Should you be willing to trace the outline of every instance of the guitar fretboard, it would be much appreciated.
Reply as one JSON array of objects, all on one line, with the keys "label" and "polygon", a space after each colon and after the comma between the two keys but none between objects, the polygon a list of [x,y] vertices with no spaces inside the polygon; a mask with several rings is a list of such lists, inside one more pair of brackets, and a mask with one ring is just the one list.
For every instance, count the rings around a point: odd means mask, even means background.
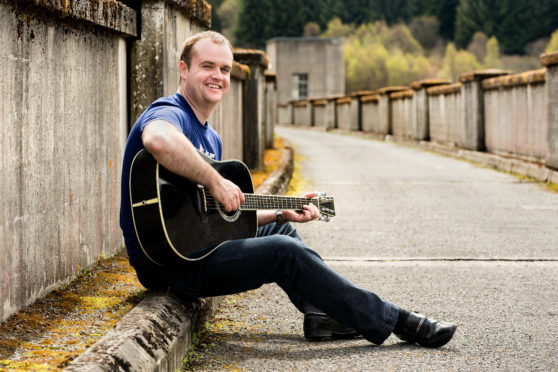
[{"label": "guitar fretboard", "polygon": [[[279,209],[302,210],[304,205],[313,204],[319,207],[318,199],[316,199],[301,197],[293,197],[244,193],[245,201],[240,208],[240,210],[274,210]],[[207,209],[216,209],[217,207],[214,198],[210,195],[206,194]],[[219,202],[219,207],[223,206]]]}]

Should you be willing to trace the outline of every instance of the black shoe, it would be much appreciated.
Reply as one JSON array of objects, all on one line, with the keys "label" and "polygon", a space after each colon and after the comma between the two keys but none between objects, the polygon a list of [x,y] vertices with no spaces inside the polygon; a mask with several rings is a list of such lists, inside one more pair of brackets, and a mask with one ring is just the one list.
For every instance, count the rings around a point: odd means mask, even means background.
[{"label": "black shoe", "polygon": [[326,339],[348,339],[355,338],[359,336],[357,332],[347,327],[344,327],[335,320],[326,314],[320,313],[309,313],[304,315],[304,335],[307,340],[312,341],[318,341]]},{"label": "black shoe", "polygon": [[426,347],[437,348],[442,346],[449,342],[453,336],[457,327],[455,324],[440,322],[421,314],[414,312],[410,314],[401,330],[394,331],[394,334],[400,339],[412,343],[417,343]]}]

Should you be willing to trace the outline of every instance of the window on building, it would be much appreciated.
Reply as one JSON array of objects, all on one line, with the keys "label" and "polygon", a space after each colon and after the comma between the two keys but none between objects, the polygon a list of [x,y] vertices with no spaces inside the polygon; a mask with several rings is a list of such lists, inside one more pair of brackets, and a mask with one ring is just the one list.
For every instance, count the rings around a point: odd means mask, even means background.
[{"label": "window on building", "polygon": [[308,97],[308,73],[296,73],[292,75],[292,99],[303,99]]}]

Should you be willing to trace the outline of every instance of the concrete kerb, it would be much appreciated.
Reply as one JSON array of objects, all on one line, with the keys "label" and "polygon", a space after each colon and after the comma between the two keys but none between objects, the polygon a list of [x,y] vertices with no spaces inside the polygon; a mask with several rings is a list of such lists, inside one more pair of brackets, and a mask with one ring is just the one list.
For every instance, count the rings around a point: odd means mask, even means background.
[{"label": "concrete kerb", "polygon": [[[186,303],[173,294],[148,292],[145,298],[120,320],[113,330],[106,334],[77,358],[71,362],[65,370],[70,371],[89,371],[93,372],[110,371],[175,371],[182,368],[183,361],[189,350],[192,342],[192,334],[211,317],[221,301],[220,297],[201,299],[192,303]],[[285,194],[293,171],[293,151],[291,147],[285,147],[279,166],[255,192],[262,194]]]},{"label": "concrete kerb", "polygon": [[419,141],[401,138],[395,136],[363,132],[346,131],[342,129],[328,130],[333,133],[348,135],[354,135],[357,133],[364,137],[385,141],[420,147],[449,156],[458,158],[477,163],[506,172],[515,174],[531,178],[541,182],[546,182],[558,185],[558,171],[547,167],[543,164],[532,162],[519,158],[478,151],[469,150],[456,147],[428,141]]}]

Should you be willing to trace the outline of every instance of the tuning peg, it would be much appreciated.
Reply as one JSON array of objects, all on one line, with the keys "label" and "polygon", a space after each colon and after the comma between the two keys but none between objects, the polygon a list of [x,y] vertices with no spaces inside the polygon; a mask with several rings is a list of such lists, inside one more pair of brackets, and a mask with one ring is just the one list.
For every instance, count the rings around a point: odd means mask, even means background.
[{"label": "tuning peg", "polygon": [[317,191],[316,196],[322,197],[326,196],[326,193],[324,192],[318,192]]},{"label": "tuning peg", "polygon": [[330,220],[328,215],[322,215],[321,218],[321,220],[325,222],[329,222],[329,220]]}]

